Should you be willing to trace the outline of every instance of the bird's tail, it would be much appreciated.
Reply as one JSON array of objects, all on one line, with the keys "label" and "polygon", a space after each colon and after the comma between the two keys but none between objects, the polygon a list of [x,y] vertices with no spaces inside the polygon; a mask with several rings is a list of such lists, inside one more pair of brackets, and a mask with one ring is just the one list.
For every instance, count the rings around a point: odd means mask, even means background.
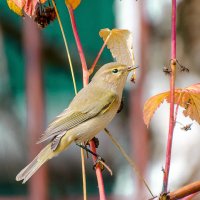
[{"label": "bird's tail", "polygon": [[58,153],[55,152],[51,150],[51,143],[46,146],[46,147],[42,149],[40,153],[36,156],[32,162],[19,172],[20,173],[16,176],[16,180],[19,181],[23,180],[23,183],[25,183],[39,168],[47,161],[58,154]]}]

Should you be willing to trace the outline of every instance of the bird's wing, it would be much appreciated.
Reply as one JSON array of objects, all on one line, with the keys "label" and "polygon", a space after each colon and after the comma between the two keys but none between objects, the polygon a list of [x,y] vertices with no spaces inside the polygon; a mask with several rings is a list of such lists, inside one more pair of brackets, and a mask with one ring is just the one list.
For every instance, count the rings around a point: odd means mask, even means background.
[{"label": "bird's wing", "polygon": [[[90,104],[86,106],[86,102],[88,98],[82,98],[81,102],[79,102],[79,104],[78,109],[73,106],[75,102],[65,110],[51,123],[50,124],[38,142],[39,143],[40,143],[46,140],[54,137],[65,131],[69,130],[74,127],[92,118],[101,113],[105,113],[112,104],[117,100],[118,96],[112,92],[107,92],[106,95],[104,91],[104,95],[99,95],[99,94],[95,96],[95,101],[94,101]],[[75,98],[74,101],[78,101]],[[90,94],[88,97],[90,98]]]}]

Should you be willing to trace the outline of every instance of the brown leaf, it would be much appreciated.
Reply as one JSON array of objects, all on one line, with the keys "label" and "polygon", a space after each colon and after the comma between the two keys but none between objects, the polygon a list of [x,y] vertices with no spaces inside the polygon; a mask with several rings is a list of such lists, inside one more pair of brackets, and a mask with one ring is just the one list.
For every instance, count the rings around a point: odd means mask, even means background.
[{"label": "brown leaf", "polygon": [[111,30],[107,28],[106,29],[102,29],[99,33],[100,37],[103,38],[104,42],[106,41],[106,42],[108,49],[110,49],[111,52],[113,57],[116,58],[117,62],[127,65],[132,66],[135,64],[134,61],[133,47],[132,46],[133,41],[131,32],[127,30],[117,29],[113,29]]},{"label": "brown leaf", "polygon": [[73,8],[74,11],[77,7],[78,7],[81,2],[81,0],[65,0],[65,2],[68,8],[68,6],[69,6]]},{"label": "brown leaf", "polygon": [[[175,89],[175,96],[174,103],[184,108],[183,113],[185,117],[190,117],[191,119],[197,121],[200,125],[200,83],[196,83],[198,84],[195,84],[183,89],[177,88],[179,89]],[[150,98],[151,99],[147,100],[144,106],[143,116],[144,120],[144,121],[148,128],[151,119],[154,113],[161,103],[165,100],[169,103],[170,101],[170,92],[164,92],[166,93],[159,94]]]}]

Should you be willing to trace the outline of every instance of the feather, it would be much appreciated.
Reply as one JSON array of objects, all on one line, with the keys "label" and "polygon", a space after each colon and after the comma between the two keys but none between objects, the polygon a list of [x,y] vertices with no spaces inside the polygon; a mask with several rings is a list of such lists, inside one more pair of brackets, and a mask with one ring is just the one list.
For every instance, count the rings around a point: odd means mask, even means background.
[{"label": "feather", "polygon": [[[117,95],[112,92],[107,92],[106,94],[98,96],[99,92],[93,92],[92,95],[96,95],[95,100],[92,104],[87,105],[88,98],[92,98],[91,97],[90,95],[86,97],[82,95],[81,90],[76,97],[74,99],[68,108],[62,113],[51,123],[50,124],[45,132],[42,136],[37,143],[40,143],[52,138],[55,137],[63,132],[65,132],[82,123],[98,115],[98,114],[102,114],[106,112],[113,102],[117,100]],[[78,105],[82,105],[78,107],[74,107],[74,102],[77,106],[77,101],[82,97],[83,97]]]}]

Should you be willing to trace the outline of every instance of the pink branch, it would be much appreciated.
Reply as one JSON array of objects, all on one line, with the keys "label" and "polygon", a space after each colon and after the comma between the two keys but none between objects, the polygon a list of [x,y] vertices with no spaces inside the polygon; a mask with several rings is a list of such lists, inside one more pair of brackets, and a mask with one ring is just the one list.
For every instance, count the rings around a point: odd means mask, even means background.
[{"label": "pink branch", "polygon": [[92,74],[97,63],[105,47],[106,46],[109,39],[111,35],[111,33],[110,33],[104,42],[99,52],[92,65],[90,69],[89,70],[89,75],[91,75]]},{"label": "pink branch", "polygon": [[78,33],[75,19],[74,15],[74,11],[72,7],[68,6],[68,9],[70,16],[72,27],[75,39],[77,45],[78,51],[80,58],[82,66],[83,74],[83,81],[85,87],[88,84],[89,80],[89,75],[86,62],[83,50],[80,39]]},{"label": "pink branch", "polygon": [[105,41],[101,48],[99,52],[92,65],[90,69],[89,70],[89,74],[91,75],[92,74],[97,63],[106,45],[106,43]]},{"label": "pink branch", "polygon": [[[100,200],[106,200],[104,185],[102,174],[100,166],[97,165],[96,168],[96,173],[98,185]],[[96,148],[93,140],[91,140],[89,144],[90,144],[90,149],[91,147],[92,152],[96,153]],[[94,164],[95,163],[97,158],[95,157],[97,156],[92,156],[93,160]]]},{"label": "pink branch", "polygon": [[[88,71],[86,62],[83,50],[80,39],[78,33],[75,19],[74,15],[74,11],[69,5],[68,8],[70,16],[72,27],[75,39],[79,54],[81,60],[83,75],[83,83],[85,87],[88,84],[89,80],[89,71]],[[97,165],[96,169],[96,173],[98,185],[99,191],[100,200],[106,200],[104,185],[102,174],[100,166]],[[94,141],[91,140],[89,143],[91,148],[92,152],[96,153],[96,149],[95,146]],[[95,163],[97,158],[94,156],[92,156],[93,160],[94,164]]]},{"label": "pink branch", "polygon": [[171,29],[172,27],[171,32],[171,59],[177,60],[176,59],[176,0],[172,0],[172,25]]},{"label": "pink branch", "polygon": [[163,192],[166,193],[167,193],[168,187],[168,183],[170,167],[171,157],[172,144],[174,127],[175,122],[174,121],[174,99],[175,81],[176,55],[176,0],[172,0],[172,21],[171,40],[171,72],[172,70],[170,77],[170,111],[169,128],[167,144],[166,155],[165,169],[163,181]]}]

